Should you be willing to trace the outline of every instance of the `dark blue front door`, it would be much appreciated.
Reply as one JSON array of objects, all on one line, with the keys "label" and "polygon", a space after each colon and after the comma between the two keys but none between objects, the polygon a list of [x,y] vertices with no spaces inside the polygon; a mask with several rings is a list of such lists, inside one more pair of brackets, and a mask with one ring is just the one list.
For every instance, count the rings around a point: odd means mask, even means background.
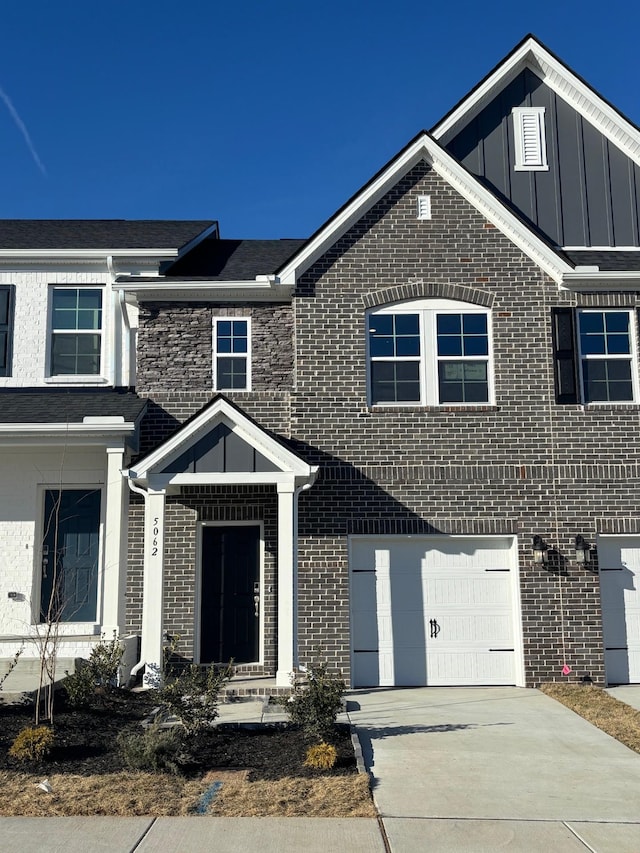
[{"label": "dark blue front door", "polygon": [[100,516],[100,490],[49,490],[45,491],[43,554],[40,617],[41,621],[83,622],[96,620],[98,577],[99,534]]},{"label": "dark blue front door", "polygon": [[256,526],[241,526],[215,527],[203,527],[200,641],[200,663],[207,663],[246,663],[258,661],[259,652],[259,562],[260,528]]}]

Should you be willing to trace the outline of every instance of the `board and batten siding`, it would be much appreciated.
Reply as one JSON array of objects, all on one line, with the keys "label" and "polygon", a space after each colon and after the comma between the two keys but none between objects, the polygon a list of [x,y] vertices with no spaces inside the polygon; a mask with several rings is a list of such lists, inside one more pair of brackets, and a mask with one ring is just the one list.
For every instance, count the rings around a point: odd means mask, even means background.
[{"label": "board and batten siding", "polygon": [[[496,193],[507,200],[549,239],[560,246],[640,246],[640,168],[531,71],[526,69],[517,76],[460,131],[441,140],[448,150]],[[548,171],[515,171],[513,107],[545,107],[545,121]]]}]

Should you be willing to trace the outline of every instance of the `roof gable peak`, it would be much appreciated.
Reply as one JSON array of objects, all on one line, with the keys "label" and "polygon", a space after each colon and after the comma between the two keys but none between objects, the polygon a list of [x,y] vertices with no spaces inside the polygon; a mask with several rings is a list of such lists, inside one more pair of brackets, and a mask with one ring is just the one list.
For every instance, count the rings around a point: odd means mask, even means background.
[{"label": "roof gable peak", "polygon": [[633,160],[640,165],[640,130],[636,126],[580,76],[573,71],[535,36],[529,34],[431,129],[433,136],[444,144],[449,140],[522,71],[527,68],[536,75],[559,96]]}]

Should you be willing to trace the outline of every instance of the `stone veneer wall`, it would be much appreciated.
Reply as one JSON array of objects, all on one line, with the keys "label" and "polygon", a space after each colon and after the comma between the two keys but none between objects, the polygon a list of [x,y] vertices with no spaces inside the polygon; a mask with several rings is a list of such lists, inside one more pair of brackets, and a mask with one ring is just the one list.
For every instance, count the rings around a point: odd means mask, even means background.
[{"label": "stone veneer wall", "polygon": [[167,304],[148,302],[141,306],[139,322],[137,368],[137,390],[146,393],[179,389],[200,393],[213,390],[213,346],[212,335],[213,317],[251,317],[252,389],[257,391],[290,389],[292,382],[293,360],[293,312],[290,304],[271,303],[215,305],[193,302]]}]

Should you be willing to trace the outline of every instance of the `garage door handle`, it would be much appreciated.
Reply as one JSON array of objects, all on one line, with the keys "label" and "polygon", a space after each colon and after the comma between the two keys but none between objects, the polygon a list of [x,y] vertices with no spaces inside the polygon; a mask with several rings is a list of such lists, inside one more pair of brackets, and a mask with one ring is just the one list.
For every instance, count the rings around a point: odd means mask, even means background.
[{"label": "garage door handle", "polygon": [[431,629],[430,637],[436,639],[441,629],[436,619],[430,619],[430,631]]}]

